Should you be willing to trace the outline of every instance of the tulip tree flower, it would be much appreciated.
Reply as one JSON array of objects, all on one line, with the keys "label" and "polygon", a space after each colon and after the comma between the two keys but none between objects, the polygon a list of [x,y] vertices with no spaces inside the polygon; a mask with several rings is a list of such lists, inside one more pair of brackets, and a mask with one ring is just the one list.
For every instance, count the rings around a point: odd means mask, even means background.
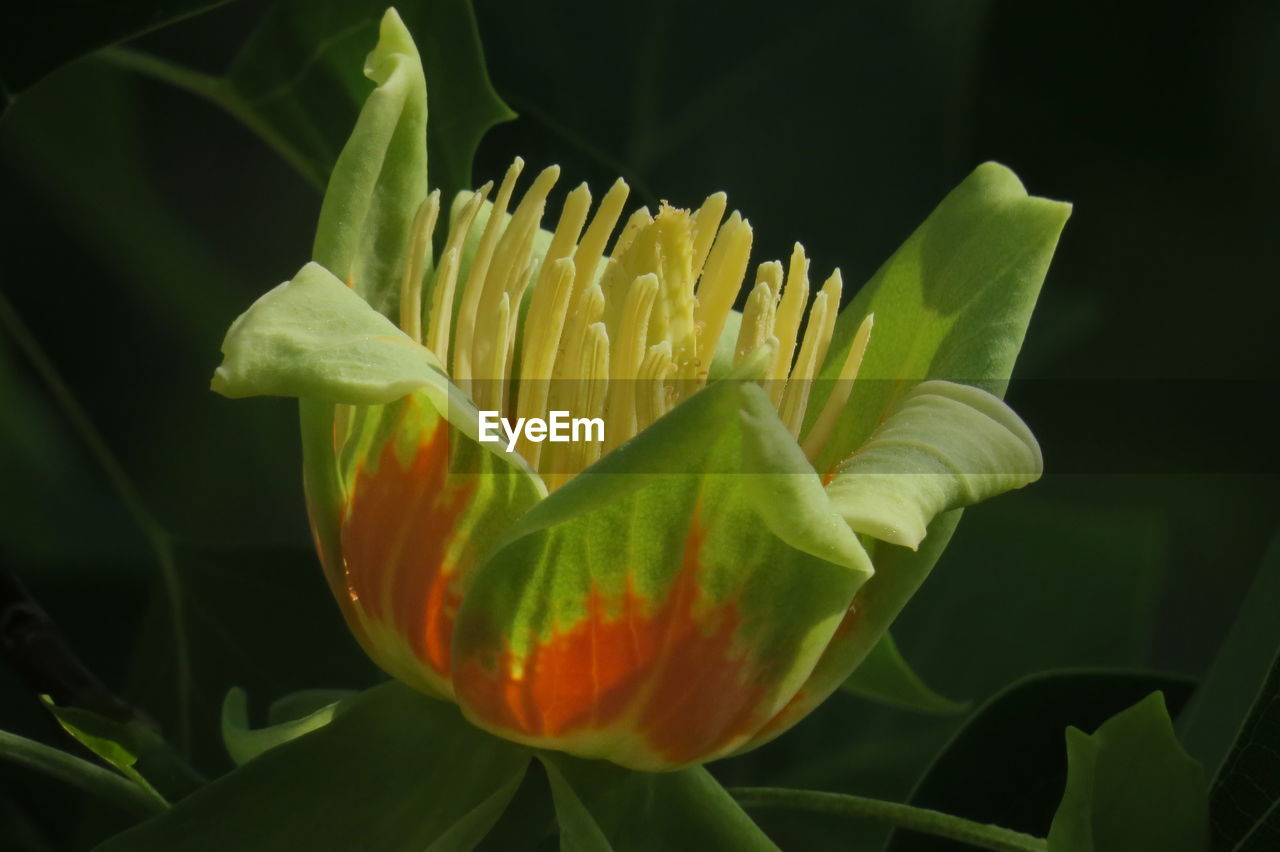
[{"label": "tulip tree flower", "polygon": [[[255,302],[229,329],[212,387],[226,396],[283,395],[301,399],[306,494],[317,547],[331,588],[354,635],[385,672],[426,693],[456,702],[473,724],[509,740],[647,770],[675,769],[750,749],[788,729],[840,685],[875,648],[950,536],[960,508],[1034,481],[1043,468],[1036,440],[1000,397],[1066,211],[1065,205],[1028,197],[1011,173],[993,163],[979,168],[841,313],[843,282],[837,270],[810,291],[811,262],[799,244],[787,261],[751,265],[752,228],[718,193],[692,211],[669,206],[626,214],[627,186],[618,180],[595,205],[585,184],[563,195],[556,221],[543,224],[560,170],[547,167],[520,189],[523,163],[517,159],[500,182],[446,201],[427,190],[426,88],[416,47],[393,10],[386,15],[365,72],[376,84],[334,169],[323,204],[312,263]],[[484,442],[481,414],[530,423],[557,410],[602,423],[600,440],[545,441],[532,431]]]}]

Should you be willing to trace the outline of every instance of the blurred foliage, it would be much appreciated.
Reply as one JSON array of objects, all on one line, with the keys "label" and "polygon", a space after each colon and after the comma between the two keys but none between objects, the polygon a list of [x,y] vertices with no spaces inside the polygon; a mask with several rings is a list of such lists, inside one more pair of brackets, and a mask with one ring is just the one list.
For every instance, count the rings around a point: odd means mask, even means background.
[{"label": "blurred foliage", "polygon": [[[1033,193],[1074,201],[1075,211],[1049,275],[1008,399],[1041,438],[1049,474],[1035,487],[969,511],[935,572],[894,626],[899,649],[930,688],[977,707],[969,716],[919,716],[839,693],[796,730],[758,751],[711,767],[726,784],[808,787],[926,803],[981,817],[991,801],[962,806],[966,772],[1025,779],[1017,758],[1052,752],[1064,773],[1063,727],[1092,730],[1157,687],[1156,681],[1106,676],[1002,725],[999,752],[962,747],[994,711],[1032,687],[1002,688],[1046,668],[1155,669],[1175,716],[1190,679],[1205,675],[1229,713],[1207,739],[1179,719],[1189,750],[1210,765],[1225,764],[1213,794],[1214,823],[1264,849],[1276,790],[1237,808],[1240,779],[1280,778],[1266,750],[1276,742],[1272,705],[1253,703],[1275,656],[1275,638],[1242,620],[1211,669],[1278,522],[1275,386],[1280,343],[1269,322],[1280,310],[1273,201],[1280,188],[1279,6],[1255,0],[1208,4],[1018,4],[1011,0],[745,4],[725,9],[660,0],[643,6],[478,0],[478,27],[496,92],[523,117],[486,135],[473,171],[478,181],[497,175],[515,153],[601,188],[623,173],[643,200],[687,204],[721,188],[756,226],[756,258],[785,257],[794,238],[804,240],[819,275],[838,263],[852,292],[976,163],[993,158],[1011,166]],[[160,21],[114,14],[103,29],[74,2],[59,15],[79,32],[45,51],[41,27],[1,26],[0,70],[8,93],[23,91],[0,120],[1,288],[175,545],[192,693],[177,701],[178,660],[151,545],[12,333],[0,334],[0,548],[94,673],[154,718],[200,770],[215,776],[231,767],[218,735],[218,706],[230,686],[244,686],[259,709],[299,688],[365,688],[378,677],[341,625],[310,551],[301,499],[294,406],[281,400],[232,405],[206,391],[223,331],[242,307],[307,257],[319,201],[313,187],[249,130],[214,105],[92,57],[45,74],[80,50],[112,42]],[[123,826],[120,817],[88,805],[83,827],[68,817],[64,787],[0,764],[0,846],[7,849],[83,849]],[[128,47],[217,76],[227,71],[272,3],[242,0],[134,40]],[[785,850],[877,848],[887,831],[841,820],[768,812],[759,822]],[[0,728],[71,748],[50,716],[8,670],[0,667]],[[517,835],[547,810],[546,780],[533,769],[497,828]],[[1044,835],[1066,775],[1028,791],[1021,827]],[[1274,589],[1260,578],[1250,606],[1274,614]],[[134,4],[154,10],[215,4]]]}]

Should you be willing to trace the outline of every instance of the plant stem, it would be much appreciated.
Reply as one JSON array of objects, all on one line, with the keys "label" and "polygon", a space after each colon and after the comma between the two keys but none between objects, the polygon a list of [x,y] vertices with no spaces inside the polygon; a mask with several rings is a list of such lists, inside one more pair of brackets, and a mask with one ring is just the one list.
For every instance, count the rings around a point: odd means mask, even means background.
[{"label": "plant stem", "polygon": [[996,852],[1045,852],[1047,845],[1044,839],[990,824],[981,823],[933,810],[859,796],[813,791],[777,788],[730,788],[729,792],[744,809],[792,809],[870,820],[899,828],[963,842],[975,847]]},{"label": "plant stem", "polygon": [[172,537],[146,505],[139,491],[92,424],[90,419],[45,353],[5,296],[0,292],[0,329],[8,334],[42,380],[53,399],[103,471],[149,544],[159,565],[162,583],[169,608],[177,667],[176,685],[179,714],[178,741],[184,752],[190,745],[191,676],[189,647],[181,584]]},{"label": "plant stem", "polygon": [[51,746],[5,731],[0,731],[0,757],[42,772],[79,788],[132,812],[143,814],[152,814],[164,810],[168,805],[157,795],[151,794],[120,775]]},{"label": "plant stem", "polygon": [[226,78],[197,71],[154,55],[122,47],[110,47],[100,51],[96,56],[119,67],[160,81],[205,99],[224,110],[257,134],[316,188],[324,188],[327,176],[318,172],[314,164],[260,116]]}]

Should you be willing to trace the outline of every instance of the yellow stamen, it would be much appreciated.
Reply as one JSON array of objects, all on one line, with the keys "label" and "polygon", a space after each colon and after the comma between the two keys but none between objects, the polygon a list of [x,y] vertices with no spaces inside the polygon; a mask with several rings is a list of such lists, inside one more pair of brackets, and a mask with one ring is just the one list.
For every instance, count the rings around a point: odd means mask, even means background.
[{"label": "yellow stamen", "polygon": [[422,287],[431,244],[431,238],[440,209],[440,192],[436,189],[418,207],[410,228],[409,254],[402,280],[399,318],[401,329],[416,342],[422,344]]},{"label": "yellow stamen", "polygon": [[[561,339],[575,274],[574,262],[566,257],[562,257],[543,269],[553,270],[553,278],[544,281],[545,276],[540,276],[542,290],[535,292],[526,320],[526,330],[521,362],[521,385],[516,416],[524,418],[545,417],[553,367]],[[537,468],[542,444],[529,441],[522,432],[519,452],[532,466]]]},{"label": "yellow stamen", "polygon": [[692,273],[695,278],[701,274],[727,207],[727,197],[725,193],[719,192],[708,197],[700,208],[692,215],[694,236]]},{"label": "yellow stamen", "polygon": [[815,298],[809,312],[808,321],[799,355],[791,375],[787,382],[779,412],[781,419],[793,436],[799,435],[812,381],[818,368],[817,355],[822,345],[820,339],[826,324],[828,309],[827,292],[820,292]]},{"label": "yellow stamen", "polygon": [[780,406],[787,379],[790,373],[801,321],[809,296],[808,263],[802,244],[795,243],[790,261],[785,288],[782,294],[775,320],[775,334],[779,342],[779,349],[770,375],[769,394],[775,407]]},{"label": "yellow stamen", "polygon": [[605,420],[605,451],[611,450],[635,434],[635,382],[645,354],[648,325],[659,286],[658,276],[651,273],[636,278],[629,289],[617,336],[613,341]]},{"label": "yellow stamen", "polygon": [[[518,311],[529,278],[528,273],[533,244],[545,207],[546,198],[559,176],[559,167],[553,166],[542,171],[526,193],[506,227],[494,252],[489,272],[485,277],[474,326],[475,330],[472,348],[472,364],[484,364],[489,362],[493,346],[502,347],[505,357],[508,340],[498,340],[493,324],[497,316],[496,312],[501,298],[508,297],[513,311]],[[512,339],[516,329],[512,326],[508,331]]]},{"label": "yellow stamen", "polygon": [[487,372],[482,380],[477,377],[473,386],[473,397],[478,409],[504,411],[506,369],[507,365],[507,342],[512,319],[512,313],[510,295],[504,293],[499,302],[493,324],[493,345],[489,351],[489,362]]},{"label": "yellow stamen", "polygon": [[859,326],[836,382],[821,412],[803,442],[803,450],[811,462],[815,460],[831,434],[836,423],[844,411],[860,369],[874,324],[874,314],[868,314]]},{"label": "yellow stamen", "polygon": [[774,336],[775,312],[776,303],[774,293],[768,282],[761,280],[756,285],[746,303],[735,349],[733,362],[736,367],[749,355]]},{"label": "yellow stamen", "polygon": [[[620,177],[605,195],[595,213],[574,254],[576,273],[573,290],[577,294],[585,294],[590,285],[595,281],[608,239],[616,225],[630,190]],[[579,296],[575,296],[572,305],[576,312]]]},{"label": "yellow stamen", "polygon": [[646,428],[653,422],[667,412],[669,403],[669,387],[664,383],[674,369],[671,345],[670,341],[664,340],[649,347],[640,366],[637,378],[636,399],[636,424],[637,432]]},{"label": "yellow stamen", "polygon": [[456,284],[463,242],[477,213],[492,187],[492,182],[488,182],[473,193],[461,207],[451,227],[445,245],[441,263],[437,272],[432,297],[432,308],[429,320],[427,346],[444,363],[448,364],[451,325],[454,308]]},{"label": "yellow stamen", "polygon": [[839,269],[835,269],[831,275],[824,284],[821,292],[827,295],[828,310],[819,340],[819,347],[816,357],[816,370],[820,370],[825,363],[828,347],[833,336],[842,294],[842,277]]},{"label": "yellow stamen", "polygon": [[[591,216],[591,191],[583,184],[568,194],[543,258],[533,256],[540,226],[559,168],[543,169],[516,205],[512,198],[524,163],[518,159],[508,169],[482,228],[475,223],[493,184],[459,197],[437,269],[430,274],[430,237],[441,206],[438,192],[425,199],[415,217],[401,291],[401,319],[407,335],[424,343],[450,366],[450,376],[482,408],[531,421],[564,410],[573,418],[602,418],[604,441],[553,442],[545,447],[521,433],[517,448],[553,489],[658,419],[706,384],[713,356],[747,272],[752,241],[752,226],[736,211],[726,219],[727,198],[714,193],[694,213],[663,203],[656,216],[638,209],[617,228],[629,190],[622,180],[615,182]],[[809,261],[796,243],[786,270],[775,260],[758,265],[733,351],[733,363],[757,366],[785,427],[797,436],[803,428],[812,383],[827,356],[843,287],[838,269],[826,281],[804,317],[809,295]],[[845,408],[869,339],[871,317],[857,331],[832,393],[802,442],[806,454],[815,458]],[[432,280],[431,310],[423,322],[423,280]],[[464,282],[458,281],[467,256],[473,258]]]},{"label": "yellow stamen", "polygon": [[505,213],[519,175],[524,165],[523,160],[517,157],[508,170],[499,189],[498,195],[490,210],[488,220],[473,259],[459,310],[454,346],[453,377],[463,392],[469,392],[472,375],[472,351],[478,308],[489,266],[499,237],[504,226]]},{"label": "yellow stamen", "polygon": [[695,318],[700,330],[696,357],[690,364],[678,363],[677,367],[682,377],[691,375],[698,380],[705,380],[710,368],[711,358],[729,312],[739,290],[748,265],[752,239],[751,225],[735,211],[720,229],[708,256],[697,290],[697,303]]}]

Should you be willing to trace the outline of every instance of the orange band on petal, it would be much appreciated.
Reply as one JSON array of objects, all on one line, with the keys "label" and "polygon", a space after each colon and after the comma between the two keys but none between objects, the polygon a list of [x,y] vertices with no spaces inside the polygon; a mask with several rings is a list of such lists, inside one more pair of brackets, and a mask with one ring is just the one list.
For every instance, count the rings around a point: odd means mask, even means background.
[{"label": "orange band on petal", "polygon": [[734,639],[742,620],[735,601],[706,606],[700,599],[699,558],[703,537],[696,514],[685,544],[683,562],[661,606],[655,611],[630,587],[611,608],[594,587],[587,598],[587,617],[536,646],[520,661],[508,650],[488,666],[473,658],[460,665],[455,678],[457,696],[480,722],[516,738],[574,750],[574,739],[625,738],[642,740],[651,754],[672,766],[698,761],[749,735],[759,726],[769,686],[753,681],[754,670],[748,658],[734,652]]},{"label": "orange band on petal", "polygon": [[473,478],[449,477],[449,427],[442,418],[425,437],[406,466],[397,455],[395,440],[387,441],[372,472],[362,468],[357,476],[341,531],[346,574],[350,596],[367,617],[390,623],[412,652],[441,676],[448,676],[452,630],[462,598],[458,585],[460,570],[449,563],[449,546],[455,539],[459,520],[471,502],[475,486]]}]

